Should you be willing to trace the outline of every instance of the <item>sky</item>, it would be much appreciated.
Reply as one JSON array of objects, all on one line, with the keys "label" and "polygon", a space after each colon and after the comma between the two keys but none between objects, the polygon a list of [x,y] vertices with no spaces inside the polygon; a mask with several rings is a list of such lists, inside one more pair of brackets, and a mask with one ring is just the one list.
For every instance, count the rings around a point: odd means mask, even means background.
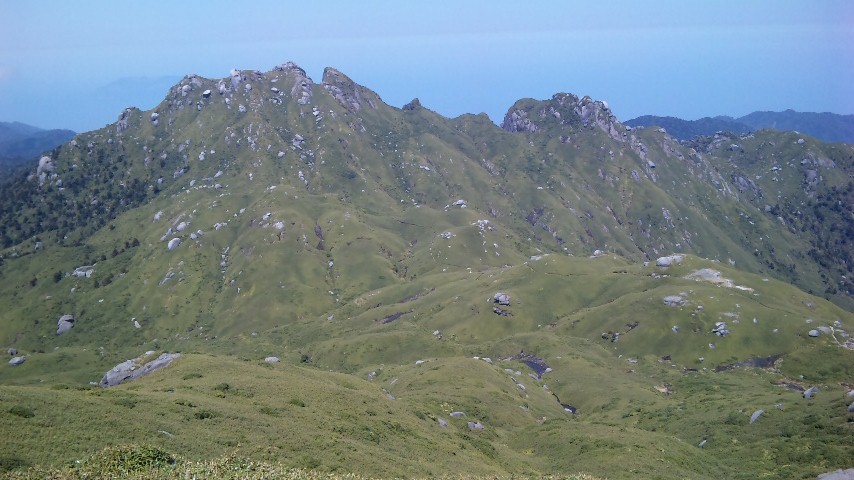
[{"label": "sky", "polygon": [[539,1],[473,0],[391,1],[381,0],[297,2],[283,0],[150,2],[39,0],[0,0],[0,121],[18,121],[44,128],[68,128],[79,132],[100,128],[115,121],[123,107],[153,108],[184,75],[195,74],[210,78],[225,78],[231,68],[267,71],[290,60],[301,66],[318,83],[326,66],[334,67],[380,95],[386,103],[399,108],[417,96],[424,106],[447,117],[484,112],[499,125],[509,107],[520,98],[546,99],[561,91],[606,101],[621,121],[648,114],[694,119],[718,115],[741,116],[757,110],[793,110],[854,114],[854,0],[683,0]]}]

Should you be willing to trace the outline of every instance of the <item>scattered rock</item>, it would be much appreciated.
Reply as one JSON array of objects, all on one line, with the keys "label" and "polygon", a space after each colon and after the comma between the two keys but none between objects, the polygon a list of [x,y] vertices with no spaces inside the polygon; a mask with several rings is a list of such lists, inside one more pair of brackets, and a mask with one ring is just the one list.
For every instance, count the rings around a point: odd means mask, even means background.
[{"label": "scattered rock", "polygon": [[704,448],[707,443],[707,439],[703,439],[698,445],[699,448]]},{"label": "scattered rock", "polygon": [[731,333],[727,327],[727,322],[716,322],[715,328],[711,330],[711,334],[712,333],[722,337],[729,335]]},{"label": "scattered rock", "polygon": [[6,351],[9,356],[13,356],[17,355],[18,351],[14,348],[10,348]]},{"label": "scattered rock", "polygon": [[276,363],[280,362],[280,358],[275,356],[269,356],[264,358],[264,362],[269,363]]},{"label": "scattered rock", "polygon": [[750,424],[752,424],[757,421],[757,420],[764,412],[764,411],[760,409],[758,410],[757,410],[751,415],[750,420]]},{"label": "scattered rock", "polygon": [[852,402],[848,407],[847,411],[850,413],[854,413],[854,402]]},{"label": "scattered rock", "polygon": [[25,356],[18,356],[14,357],[8,361],[8,365],[12,366],[16,366],[20,365],[26,361],[27,357]]},{"label": "scattered rock", "polygon": [[441,427],[447,427],[448,425],[447,421],[441,418],[437,418],[437,421]]},{"label": "scattered rock", "polygon": [[467,208],[467,203],[464,199],[460,199],[456,201],[451,205],[461,208]]},{"label": "scattered rock", "polygon": [[820,392],[819,388],[815,386],[813,386],[805,391],[803,395],[805,397],[804,398],[808,399],[812,398],[815,394]]},{"label": "scattered rock", "polygon": [[510,296],[505,293],[499,292],[494,295],[493,299],[494,303],[498,303],[500,305],[506,306],[510,306]]},{"label": "scattered rock", "polygon": [[81,266],[76,268],[72,273],[72,276],[79,278],[90,278],[94,272],[94,266]]},{"label": "scattered rock", "polygon": [[462,418],[466,417],[466,416],[465,412],[460,411],[450,412],[450,416],[456,418]]},{"label": "scattered rock", "polygon": [[133,320],[133,325],[135,329],[141,329],[141,325],[140,324],[137,320]]},{"label": "scattered rock", "polygon": [[469,421],[467,424],[469,429],[472,430],[483,430],[484,426],[481,422],[477,421],[478,422],[473,422]]},{"label": "scattered rock", "polygon": [[817,480],[854,480],[854,468],[850,468],[842,471],[842,469],[822,474],[817,477]]},{"label": "scattered rock", "polygon": [[153,354],[153,352],[146,352],[146,354],[135,359],[128,360],[117,365],[112,369],[106,373],[99,383],[100,387],[111,387],[127,381],[132,381],[167,366],[173,361],[182,355],[178,353],[172,354],[164,353],[155,359],[143,364],[141,363],[147,355]]},{"label": "scattered rock", "polygon": [[498,315],[505,316],[510,316],[513,314],[512,313],[504,309],[503,309],[496,306],[494,307],[493,308],[493,312]]},{"label": "scattered rock", "polygon": [[656,260],[656,266],[661,267],[669,267],[673,265],[677,265],[682,264],[684,257],[683,255],[671,255],[667,256],[661,257]]},{"label": "scattered rock", "polygon": [[663,301],[666,306],[673,307],[677,307],[682,306],[686,303],[686,299],[679,295],[673,295],[669,296],[663,297]]},{"label": "scattered rock", "polygon": [[67,314],[60,317],[57,323],[57,330],[56,334],[61,335],[69,331],[73,327],[75,320],[73,315]]},{"label": "scattered rock", "polygon": [[178,238],[172,238],[168,243],[167,248],[170,252],[176,248],[180,245],[181,240]]},{"label": "scattered rock", "polygon": [[721,272],[710,268],[703,268],[689,274],[685,278],[690,280],[703,281],[730,288],[732,288],[736,285],[731,280],[723,277]]},{"label": "scattered rock", "polygon": [[810,337],[819,337],[820,335],[820,331],[816,329],[813,329],[809,331],[808,334]]}]

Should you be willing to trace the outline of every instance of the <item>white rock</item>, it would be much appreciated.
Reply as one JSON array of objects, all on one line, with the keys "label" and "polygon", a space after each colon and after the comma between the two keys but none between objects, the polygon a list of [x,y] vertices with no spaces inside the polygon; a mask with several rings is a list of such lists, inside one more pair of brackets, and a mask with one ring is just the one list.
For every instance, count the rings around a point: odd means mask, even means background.
[{"label": "white rock", "polygon": [[663,267],[667,267],[671,266],[675,264],[682,264],[684,257],[683,255],[671,255],[669,256],[661,257],[656,260],[656,266]]},{"label": "white rock", "polygon": [[173,238],[168,242],[167,247],[168,250],[171,251],[178,247],[180,244],[181,240],[178,238]]},{"label": "white rock", "polygon": [[18,356],[14,357],[8,361],[8,365],[12,366],[16,366],[20,365],[26,361],[27,357],[25,356]]}]

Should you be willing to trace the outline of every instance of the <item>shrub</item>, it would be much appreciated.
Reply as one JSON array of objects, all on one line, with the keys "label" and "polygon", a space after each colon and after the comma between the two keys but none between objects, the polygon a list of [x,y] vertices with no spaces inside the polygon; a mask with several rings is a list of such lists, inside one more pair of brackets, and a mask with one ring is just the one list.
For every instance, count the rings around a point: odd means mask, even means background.
[{"label": "shrub", "polygon": [[203,420],[212,418],[216,415],[213,412],[205,409],[197,411],[193,414],[196,419]]},{"label": "shrub", "polygon": [[136,472],[149,471],[153,469],[162,469],[174,465],[176,461],[173,455],[156,447],[150,446],[128,445],[107,448],[87,461],[83,466],[84,471],[91,468],[96,470],[104,478],[122,476],[130,472]]},{"label": "shrub", "polygon": [[31,408],[19,405],[11,407],[8,411],[12,414],[24,418],[31,418],[35,416],[35,411]]}]

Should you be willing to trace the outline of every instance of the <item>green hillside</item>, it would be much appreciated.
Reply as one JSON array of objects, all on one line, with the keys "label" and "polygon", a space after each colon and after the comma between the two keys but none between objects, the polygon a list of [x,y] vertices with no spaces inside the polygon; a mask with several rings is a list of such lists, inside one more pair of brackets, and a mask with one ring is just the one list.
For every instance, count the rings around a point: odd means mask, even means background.
[{"label": "green hillside", "polygon": [[[262,468],[371,477],[592,475],[603,478],[806,478],[850,464],[854,365],[850,246],[850,175],[854,150],[787,133],[764,131],[746,137],[722,136],[686,147],[658,130],[625,129],[602,102],[561,93],[546,101],[519,100],[499,128],[484,116],[442,117],[414,101],[400,110],[332,68],[317,85],[296,65],[286,64],[269,72],[235,71],[223,80],[186,76],[153,111],[125,110],[116,124],[79,136],[1,189],[0,338],[24,363],[0,366],[3,436],[0,468],[38,477],[95,468],[128,451],[175,458],[139,476],[177,475],[202,466],[254,462]],[[171,365],[135,381],[108,388],[94,387],[113,366],[142,355],[150,360],[161,352],[182,353]],[[821,392],[806,399],[803,392],[815,385]]]}]

